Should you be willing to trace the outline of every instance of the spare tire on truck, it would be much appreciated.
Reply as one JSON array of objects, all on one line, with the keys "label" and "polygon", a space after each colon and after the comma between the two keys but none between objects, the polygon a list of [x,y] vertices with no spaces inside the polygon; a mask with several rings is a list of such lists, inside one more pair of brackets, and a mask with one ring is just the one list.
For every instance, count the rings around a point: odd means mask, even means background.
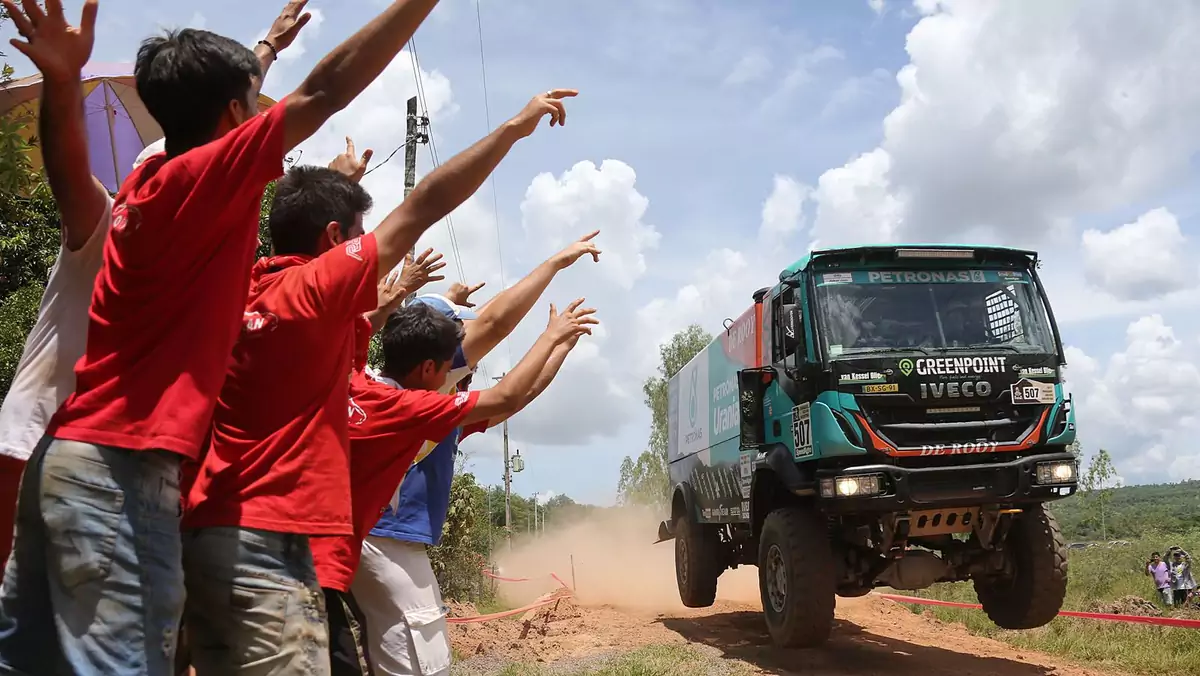
[{"label": "spare tire on truck", "polygon": [[1059,612],[1066,594],[1068,578],[1067,549],[1055,518],[1042,503],[1025,509],[1016,518],[1003,545],[1011,564],[1008,568],[1013,572],[1007,577],[994,576],[974,579],[974,585],[978,599],[988,617],[998,626],[1005,629],[1028,629],[1040,627],[1051,621]]},{"label": "spare tire on truck", "polygon": [[761,598],[767,626],[773,642],[781,648],[818,646],[828,639],[832,629],[837,585],[834,559],[825,521],[813,507],[793,506],[774,510],[766,517],[759,540],[758,565]]},{"label": "spare tire on truck", "polygon": [[675,562],[677,583],[681,601],[686,607],[697,608],[712,606],[715,600],[718,578],[723,569],[720,562],[720,541],[716,529],[709,525],[697,523],[689,508],[676,517],[672,528],[675,542]]}]

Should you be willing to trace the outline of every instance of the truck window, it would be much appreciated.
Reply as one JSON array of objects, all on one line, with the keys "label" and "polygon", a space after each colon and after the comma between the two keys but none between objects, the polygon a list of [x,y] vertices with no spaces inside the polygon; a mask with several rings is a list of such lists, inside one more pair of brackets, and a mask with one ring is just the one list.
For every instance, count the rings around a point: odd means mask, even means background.
[{"label": "truck window", "polygon": [[[868,352],[878,349],[929,349],[984,348],[1002,345],[1024,352],[1054,352],[1054,341],[1046,313],[1032,281],[1023,273],[979,271],[976,281],[951,282],[926,280],[932,273],[876,273],[851,282],[819,285],[817,294],[821,317],[820,324],[832,356]],[[1019,277],[1020,282],[1008,281],[1008,276]]]}]

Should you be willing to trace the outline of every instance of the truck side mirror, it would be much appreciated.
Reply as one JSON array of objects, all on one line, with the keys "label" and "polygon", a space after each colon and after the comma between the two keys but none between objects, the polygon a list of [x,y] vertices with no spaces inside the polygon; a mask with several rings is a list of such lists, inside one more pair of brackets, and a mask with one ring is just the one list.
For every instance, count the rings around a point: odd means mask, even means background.
[{"label": "truck side mirror", "polygon": [[740,444],[741,449],[757,449],[765,442],[766,421],[763,412],[763,403],[768,387],[775,377],[775,370],[768,368],[758,368],[738,371],[739,402]]},{"label": "truck side mirror", "polygon": [[[782,335],[783,339],[783,351],[785,355],[794,355],[802,343],[801,339],[803,323],[799,304],[785,304],[781,308],[783,327]],[[797,362],[801,360],[804,355],[797,355]]]}]

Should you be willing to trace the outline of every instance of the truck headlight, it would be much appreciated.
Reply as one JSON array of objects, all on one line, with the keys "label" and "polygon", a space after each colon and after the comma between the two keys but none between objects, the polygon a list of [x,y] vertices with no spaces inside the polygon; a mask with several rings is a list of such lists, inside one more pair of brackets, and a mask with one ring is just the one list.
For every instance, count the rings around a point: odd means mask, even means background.
[{"label": "truck headlight", "polygon": [[1050,484],[1057,484],[1070,483],[1076,481],[1076,463],[1073,461],[1060,461],[1056,462],[1050,462],[1040,463],[1036,465],[1036,483],[1045,485]]},{"label": "truck headlight", "polygon": [[869,474],[839,477],[829,477],[820,479],[820,493],[823,498],[846,497],[863,497],[877,495],[883,492],[884,483],[882,475],[876,474]]}]

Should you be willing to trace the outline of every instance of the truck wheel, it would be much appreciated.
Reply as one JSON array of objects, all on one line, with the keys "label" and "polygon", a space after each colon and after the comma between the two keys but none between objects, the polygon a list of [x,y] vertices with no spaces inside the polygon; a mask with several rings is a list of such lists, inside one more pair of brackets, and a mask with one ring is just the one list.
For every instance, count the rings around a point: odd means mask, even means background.
[{"label": "truck wheel", "polygon": [[708,607],[714,604],[718,578],[722,571],[720,560],[720,544],[717,533],[713,528],[696,522],[694,516],[686,513],[676,518],[674,528],[676,576],[681,601],[686,607],[695,608]]},{"label": "truck wheel", "polygon": [[802,507],[788,507],[773,511],[766,517],[760,537],[758,563],[761,598],[768,630],[775,644],[783,648],[816,646],[826,641],[831,633],[834,615],[836,584],[835,564],[825,523],[814,509]]},{"label": "truck wheel", "polygon": [[989,618],[998,626],[1005,629],[1029,629],[1044,626],[1057,615],[1065,597],[1068,579],[1067,550],[1055,518],[1042,504],[1026,509],[1019,516],[1009,532],[1005,546],[1012,559],[1013,576],[1009,578],[981,578],[974,581],[977,597]]}]

